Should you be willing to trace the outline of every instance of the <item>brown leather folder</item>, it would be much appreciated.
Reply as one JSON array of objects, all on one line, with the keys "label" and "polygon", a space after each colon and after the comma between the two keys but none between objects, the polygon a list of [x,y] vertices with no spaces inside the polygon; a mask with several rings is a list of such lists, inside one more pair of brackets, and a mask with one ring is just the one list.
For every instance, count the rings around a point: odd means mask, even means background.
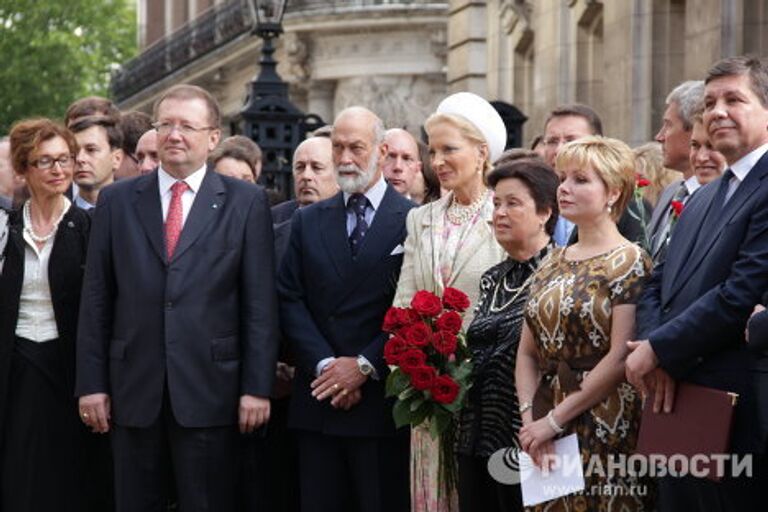
[{"label": "brown leather folder", "polygon": [[[695,455],[704,455],[706,462],[699,457],[696,466],[707,473],[705,478],[718,481],[724,476],[717,471],[717,465],[712,455],[729,453],[731,428],[738,395],[717,389],[709,388],[687,383],[678,383],[672,413],[653,413],[653,398],[649,395],[645,402],[641,420],[636,453],[647,456],[662,455],[668,462],[673,455],[681,455],[687,459],[689,469]],[[668,469],[680,471],[683,467],[679,456],[670,461],[677,464]]]}]

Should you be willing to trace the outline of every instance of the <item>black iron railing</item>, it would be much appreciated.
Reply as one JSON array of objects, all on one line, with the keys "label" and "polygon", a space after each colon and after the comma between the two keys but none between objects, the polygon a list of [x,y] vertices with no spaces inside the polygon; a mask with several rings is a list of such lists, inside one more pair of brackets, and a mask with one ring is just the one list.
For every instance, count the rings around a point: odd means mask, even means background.
[{"label": "black iron railing", "polygon": [[[113,99],[119,102],[133,95],[193,61],[252,29],[253,21],[247,0],[230,0],[209,9],[170,35],[156,42],[135,58],[127,62],[112,76],[111,91]],[[290,0],[287,9],[287,15],[296,15],[300,13],[336,12],[360,9],[375,9],[402,8],[408,6],[445,5],[446,0],[356,0]]]}]

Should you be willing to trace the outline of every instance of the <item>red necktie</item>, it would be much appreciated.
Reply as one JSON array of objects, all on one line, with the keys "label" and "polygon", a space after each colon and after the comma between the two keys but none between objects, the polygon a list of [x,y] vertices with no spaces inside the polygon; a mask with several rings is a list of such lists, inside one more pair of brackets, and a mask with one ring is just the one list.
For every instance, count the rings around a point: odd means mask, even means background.
[{"label": "red necktie", "polygon": [[183,181],[177,181],[171,186],[172,195],[168,212],[165,224],[165,228],[167,255],[169,261],[171,260],[179,240],[183,225],[182,195],[190,187]]}]

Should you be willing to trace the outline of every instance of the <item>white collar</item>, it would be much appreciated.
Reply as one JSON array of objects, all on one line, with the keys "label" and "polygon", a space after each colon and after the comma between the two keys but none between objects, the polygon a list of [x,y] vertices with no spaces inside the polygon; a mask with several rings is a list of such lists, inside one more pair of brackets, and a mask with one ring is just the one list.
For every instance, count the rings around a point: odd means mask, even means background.
[{"label": "white collar", "polygon": [[[188,185],[192,192],[196,194],[200,187],[206,172],[207,164],[202,164],[204,165],[188,176],[183,181]],[[158,177],[160,192],[163,195],[169,192],[174,183],[181,181],[172,176],[160,166],[158,172]]]},{"label": "white collar", "polygon": [[[387,189],[387,185],[382,173],[378,181],[364,193],[365,196],[369,201],[374,211],[378,210]],[[345,207],[347,206],[351,194],[343,191],[343,198]]]},{"label": "white collar", "polygon": [[768,150],[768,143],[766,143],[752,151],[731,165],[730,168],[739,182],[743,182],[749,172],[757,163]]},{"label": "white collar", "polygon": [[697,189],[701,187],[701,185],[697,178],[695,174],[690,177],[684,181],[684,184],[687,189],[689,195],[693,194]]}]

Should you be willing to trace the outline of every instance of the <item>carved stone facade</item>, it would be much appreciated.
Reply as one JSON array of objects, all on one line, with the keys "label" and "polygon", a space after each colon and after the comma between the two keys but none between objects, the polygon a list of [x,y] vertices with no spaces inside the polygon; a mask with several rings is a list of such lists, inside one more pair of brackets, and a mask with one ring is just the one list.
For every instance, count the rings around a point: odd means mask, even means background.
[{"label": "carved stone facade", "polygon": [[[404,126],[415,133],[446,92],[446,57],[448,53],[446,32],[447,4],[420,0],[333,0],[325,2],[306,0],[289,3],[295,7],[287,13],[283,23],[285,32],[277,41],[278,72],[288,84],[292,101],[305,112],[317,114],[330,123],[338,111],[350,105],[364,105],[380,114],[388,126]],[[225,122],[237,115],[244,102],[247,86],[257,73],[260,41],[246,30],[241,34],[145,87],[118,98],[121,108],[148,111],[160,92],[174,83],[185,82],[198,84],[213,92],[222,105]],[[184,33],[185,27],[180,27],[146,49],[139,60],[160,46],[175,42],[174,38]],[[158,34],[149,17],[141,27],[141,34]],[[198,20],[205,17],[220,24],[225,17],[223,13],[213,17],[210,12],[199,14]],[[239,1],[217,2],[213,8],[221,11]],[[141,12],[147,12],[154,0],[142,0]],[[190,31],[187,26],[186,31],[194,34],[206,31],[201,28]],[[180,0],[173,0],[170,5],[175,8]]]},{"label": "carved stone facade", "polygon": [[[555,105],[577,101],[592,104],[602,116],[606,133],[637,145],[651,139],[659,126],[666,95],[680,81],[701,78],[710,64],[724,56],[748,53],[768,54],[768,5],[762,0],[442,0],[291,0],[284,22],[285,32],[278,45],[279,72],[290,85],[291,98],[299,107],[331,121],[340,108],[362,103],[380,114],[389,126],[404,126],[414,132],[447,92],[467,90],[517,106],[529,119],[524,128],[524,141],[529,141],[541,131],[544,117]],[[256,75],[260,41],[244,27],[244,15],[231,13],[235,0],[140,0],[140,33],[146,48],[139,60],[153,58],[167,66],[163,75],[149,84],[117,98],[123,108],[148,109],[161,90],[183,80],[209,88],[220,99],[226,117],[234,116],[242,106],[248,82]],[[205,46],[212,32],[202,27],[190,30],[189,25],[205,18],[218,22],[214,48]],[[178,68],[166,69],[184,47],[182,36],[191,38],[192,52]],[[162,54],[162,44],[170,45],[171,50]],[[217,9],[230,14],[210,16]],[[197,53],[198,39],[206,50]]]}]

